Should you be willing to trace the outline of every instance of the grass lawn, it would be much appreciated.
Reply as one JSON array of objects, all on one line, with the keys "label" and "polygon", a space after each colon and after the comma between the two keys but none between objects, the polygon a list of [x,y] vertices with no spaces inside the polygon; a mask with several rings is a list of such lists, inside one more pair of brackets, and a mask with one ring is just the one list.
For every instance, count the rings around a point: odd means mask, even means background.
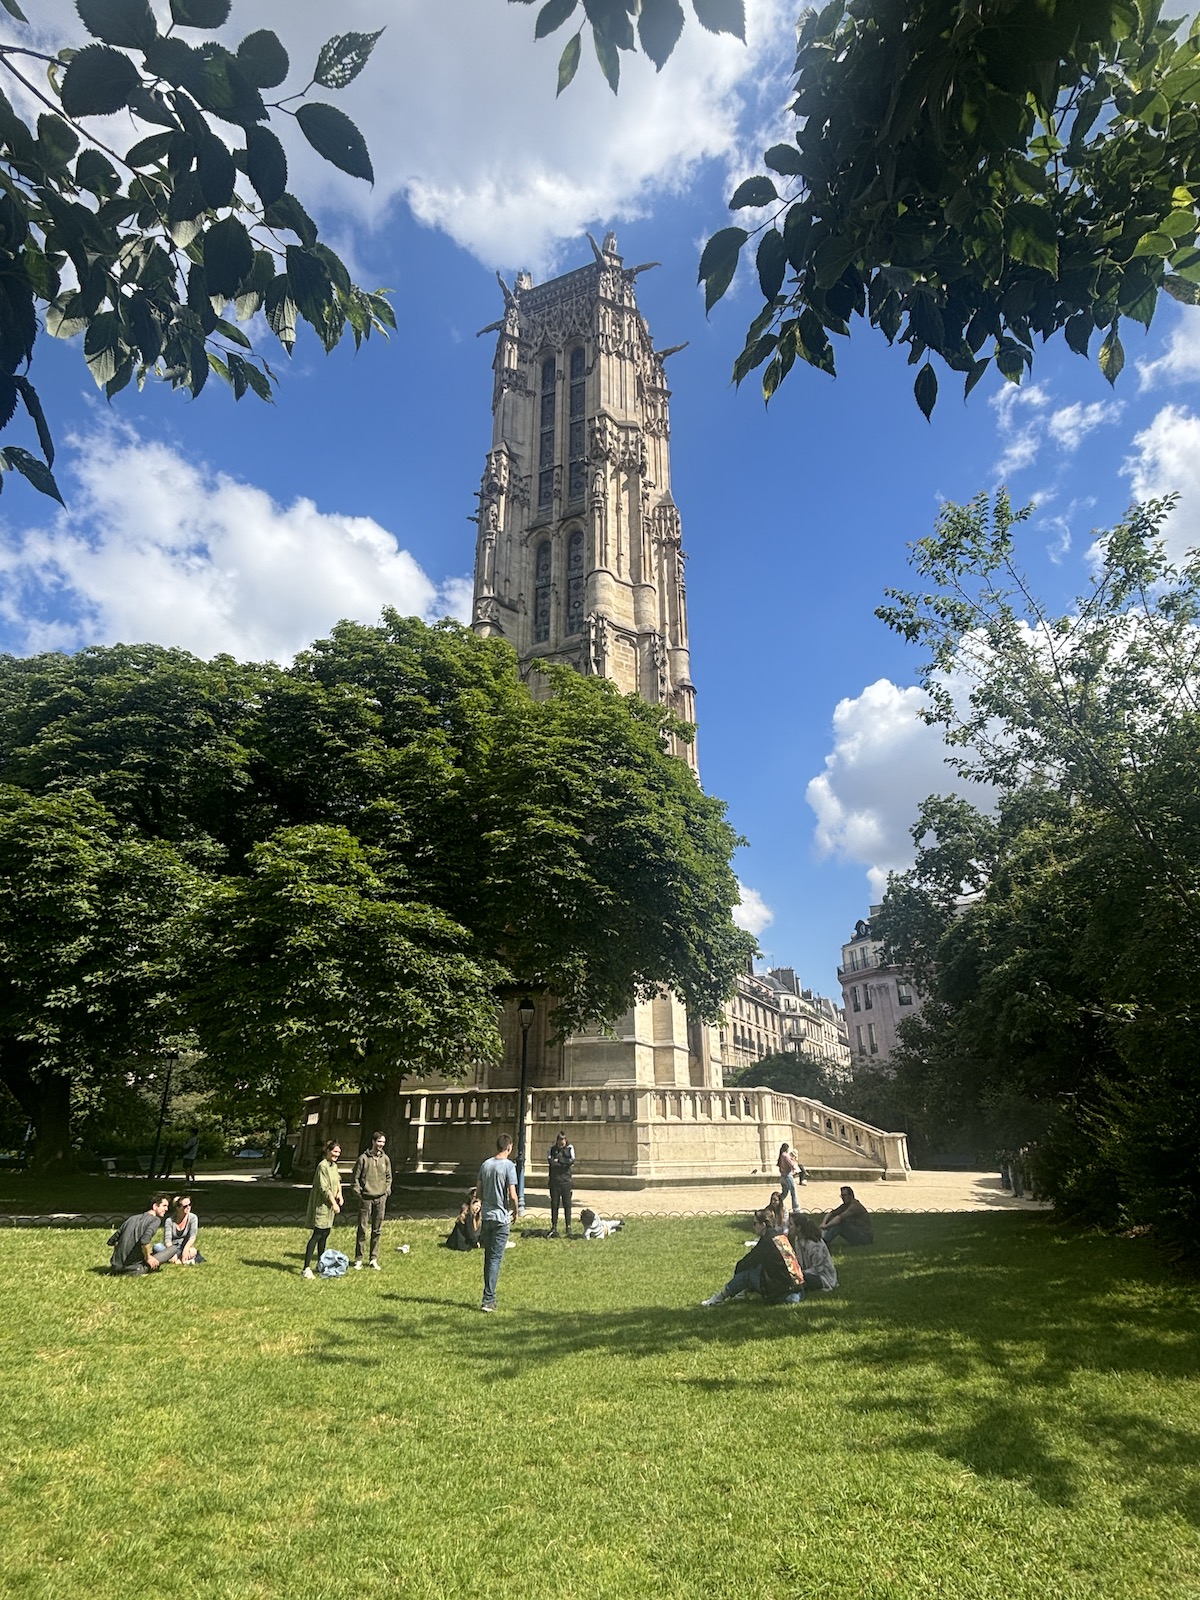
[{"label": "grass lawn", "polygon": [[600,1245],[524,1239],[504,1262],[498,1315],[479,1315],[481,1258],[435,1249],[446,1224],[394,1222],[385,1229],[384,1271],[310,1283],[297,1276],[304,1235],[297,1228],[205,1229],[206,1267],[117,1281],[95,1271],[107,1255],[99,1229],[0,1231],[0,1460],[0,1594],[51,1600],[381,1600],[385,1597],[622,1597],[1007,1600],[1197,1600],[1200,1583],[1200,1291],[1172,1281],[1138,1243],[1065,1233],[1040,1215],[883,1215],[874,1250],[839,1253],[842,1289],[788,1309],[744,1301],[705,1311],[696,1303],[724,1281],[748,1231],[732,1219],[640,1220]]}]

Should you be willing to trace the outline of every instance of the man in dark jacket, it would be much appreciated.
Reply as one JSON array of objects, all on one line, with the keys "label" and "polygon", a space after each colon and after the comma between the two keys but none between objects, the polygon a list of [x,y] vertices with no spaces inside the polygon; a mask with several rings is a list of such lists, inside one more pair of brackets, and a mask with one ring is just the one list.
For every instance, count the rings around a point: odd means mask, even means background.
[{"label": "man in dark jacket", "polygon": [[573,1166],[576,1158],[573,1145],[567,1141],[565,1132],[560,1131],[548,1152],[549,1188],[551,1211],[551,1226],[550,1237],[557,1237],[560,1207],[564,1212],[567,1238],[572,1236]]},{"label": "man in dark jacket", "polygon": [[390,1159],[385,1153],[386,1136],[378,1131],[373,1134],[370,1148],[359,1156],[353,1172],[352,1187],[359,1200],[359,1217],[356,1238],[355,1270],[362,1270],[368,1220],[370,1224],[370,1268],[380,1270],[379,1255],[380,1243],[387,1202],[391,1192],[393,1177]]},{"label": "man in dark jacket", "polygon": [[701,1303],[704,1307],[714,1307],[747,1292],[758,1292],[768,1304],[796,1304],[804,1299],[804,1280],[803,1273],[787,1235],[775,1232],[769,1212],[759,1210],[755,1215],[756,1242],[748,1254],[735,1264],[733,1276],[723,1288]]}]

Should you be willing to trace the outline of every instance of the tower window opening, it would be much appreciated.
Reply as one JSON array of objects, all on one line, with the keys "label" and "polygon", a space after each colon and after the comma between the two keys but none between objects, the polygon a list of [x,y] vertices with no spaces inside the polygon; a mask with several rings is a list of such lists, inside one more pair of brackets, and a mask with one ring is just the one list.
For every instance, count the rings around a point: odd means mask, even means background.
[{"label": "tower window opening", "polygon": [[586,468],[584,413],[586,381],[585,372],[585,354],[582,347],[577,347],[570,354],[568,469],[568,500],[574,502],[584,499]]},{"label": "tower window opening", "polygon": [[536,554],[533,638],[535,643],[543,643],[549,639],[550,621],[552,565],[552,553],[550,541],[546,540],[539,544]]},{"label": "tower window opening", "polygon": [[550,357],[542,364],[539,431],[539,450],[538,507],[542,510],[551,506],[553,498],[553,476],[555,449],[556,362]]},{"label": "tower window opening", "polygon": [[567,549],[567,568],[566,633],[571,636],[583,632],[585,579],[584,536],[582,530],[576,529],[570,534]]}]

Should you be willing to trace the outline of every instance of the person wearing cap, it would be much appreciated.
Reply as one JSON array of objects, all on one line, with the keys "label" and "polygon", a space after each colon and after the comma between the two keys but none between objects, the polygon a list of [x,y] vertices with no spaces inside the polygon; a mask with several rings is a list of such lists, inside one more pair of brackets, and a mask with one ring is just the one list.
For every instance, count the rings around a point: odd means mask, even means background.
[{"label": "person wearing cap", "polygon": [[549,1189],[551,1212],[550,1238],[558,1237],[558,1222],[560,1209],[564,1212],[567,1238],[572,1236],[573,1167],[576,1159],[574,1148],[567,1140],[565,1132],[560,1131],[548,1151]]}]

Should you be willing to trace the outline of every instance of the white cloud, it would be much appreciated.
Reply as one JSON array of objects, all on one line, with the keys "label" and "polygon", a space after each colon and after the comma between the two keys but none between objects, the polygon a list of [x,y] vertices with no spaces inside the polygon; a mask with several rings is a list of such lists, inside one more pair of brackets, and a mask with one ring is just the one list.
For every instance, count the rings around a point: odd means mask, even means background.
[{"label": "white cloud", "polygon": [[1048,430],[1051,437],[1062,450],[1072,452],[1077,449],[1086,435],[1102,424],[1117,421],[1122,414],[1123,406],[1120,401],[1099,401],[1085,405],[1078,402],[1056,410],[1049,419]]},{"label": "white cloud", "polygon": [[[705,32],[690,11],[680,43],[660,75],[644,57],[623,53],[619,97],[606,87],[588,37],[576,81],[556,100],[557,56],[578,23],[576,18],[549,39],[534,43],[536,9],[489,0],[344,0],[334,9],[313,5],[280,6],[279,0],[239,0],[227,33],[232,41],[259,27],[277,28],[295,69],[285,88],[302,87],[324,39],[332,32],[385,30],[365,71],[342,93],[315,92],[337,103],[360,125],[370,147],[376,178],[374,188],[339,173],[315,156],[286,115],[273,119],[287,147],[293,187],[313,210],[349,212],[361,222],[379,223],[396,200],[407,202],[421,222],[442,230],[488,265],[544,272],[556,264],[558,245],[592,227],[645,215],[654,196],[678,190],[703,161],[737,162],[747,119],[759,120],[758,97],[768,76],[789,59],[792,0],[747,0],[747,44]],[[39,18],[44,43],[77,42],[81,29],[67,0],[41,0]],[[371,243],[359,227],[342,230],[355,267],[368,278]],[[401,294],[420,295],[420,284],[395,284]],[[766,93],[773,104],[785,98],[781,82]]]},{"label": "white cloud", "polygon": [[816,817],[815,840],[820,853],[867,866],[871,895],[878,900],[885,888],[888,871],[906,869],[915,857],[910,831],[921,803],[929,794],[961,792],[980,801],[985,791],[959,778],[945,762],[947,751],[940,729],[920,720],[926,696],[917,686],[899,687],[885,678],[866,687],[859,695],[839,701],[833,716],[834,749],[825,757],[825,770],[810,781],[805,796]]},{"label": "white cloud", "polygon": [[1139,387],[1142,392],[1165,383],[1195,382],[1200,379],[1200,308],[1179,305],[1164,354],[1154,361],[1138,361]]},{"label": "white cloud", "polygon": [[757,891],[739,882],[738,887],[740,899],[733,912],[733,920],[738,927],[756,936],[774,921],[774,912]]},{"label": "white cloud", "polygon": [[989,397],[989,404],[996,413],[998,431],[1004,444],[1003,452],[992,471],[999,483],[1036,461],[1043,436],[1040,423],[1037,419],[1026,420],[1030,412],[1039,412],[1049,403],[1049,396],[1044,388],[1036,384],[1019,386],[1006,382],[1002,388]]},{"label": "white cloud", "polygon": [[1172,557],[1179,558],[1188,550],[1200,547],[1200,418],[1184,407],[1169,405],[1157,413],[1147,428],[1136,434],[1133,443],[1137,454],[1126,459],[1123,473],[1131,479],[1133,496],[1140,501],[1178,492],[1181,500],[1164,527],[1165,544]]},{"label": "white cloud", "polygon": [[77,488],[49,525],[25,530],[5,529],[0,544],[0,613],[21,651],[76,647],[89,643],[148,641],[179,646],[205,657],[224,650],[244,658],[286,660],[343,617],[373,623],[384,605],[431,619],[448,611],[461,617],[469,580],[453,577],[442,591],[391,533],[370,518],[323,512],[306,497],[283,507],[262,490],[188,459],[165,443],[141,439],[132,429],[107,423],[87,438],[71,441]]}]

